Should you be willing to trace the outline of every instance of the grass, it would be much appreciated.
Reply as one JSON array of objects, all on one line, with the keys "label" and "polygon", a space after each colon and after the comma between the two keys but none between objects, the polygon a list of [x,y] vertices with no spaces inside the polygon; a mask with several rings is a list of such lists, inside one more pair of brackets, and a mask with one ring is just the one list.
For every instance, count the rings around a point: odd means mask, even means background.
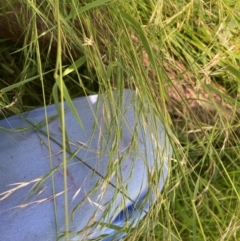
[{"label": "grass", "polygon": [[[240,132],[240,91],[240,39],[239,34],[240,14],[240,2],[227,0],[207,1],[159,1],[155,0],[125,1],[108,1],[104,0],[88,1],[71,0],[67,1],[54,1],[46,0],[42,2],[21,0],[30,16],[28,25],[20,24],[23,28],[22,44],[18,45],[19,37],[12,42],[1,36],[0,59],[0,107],[2,118],[64,99],[70,103],[72,98],[87,94],[123,89],[124,87],[136,89],[142,98],[147,98],[156,114],[160,116],[169,133],[174,149],[174,159],[172,160],[169,178],[159,201],[137,228],[129,231],[127,240],[178,240],[235,241],[240,240],[240,148],[239,144]],[[37,26],[38,21],[44,22],[43,32],[38,32]],[[19,23],[26,22],[25,15],[17,14]],[[0,14],[6,13],[5,6],[0,5]]]}]

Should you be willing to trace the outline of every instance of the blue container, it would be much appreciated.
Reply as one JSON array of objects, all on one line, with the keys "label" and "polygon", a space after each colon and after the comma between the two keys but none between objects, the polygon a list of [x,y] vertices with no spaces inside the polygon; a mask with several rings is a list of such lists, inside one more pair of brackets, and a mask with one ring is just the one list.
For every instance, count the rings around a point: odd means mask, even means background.
[{"label": "blue container", "polygon": [[[168,163],[172,153],[172,149],[162,124],[154,115],[147,102],[141,103],[134,91],[124,90],[122,97],[116,91],[111,99],[106,94],[81,97],[72,101],[81,120],[81,124],[66,103],[64,113],[66,124],[67,141],[66,146],[66,181],[64,185],[63,149],[61,124],[54,104],[46,107],[48,124],[46,125],[44,107],[8,118],[0,121],[0,236],[3,241],[47,241],[64,240],[67,231],[70,240],[88,240],[95,239],[107,241],[117,240],[126,235],[126,230],[135,226],[147,213],[162,189],[168,173]],[[148,184],[153,177],[160,175],[157,186]]]}]

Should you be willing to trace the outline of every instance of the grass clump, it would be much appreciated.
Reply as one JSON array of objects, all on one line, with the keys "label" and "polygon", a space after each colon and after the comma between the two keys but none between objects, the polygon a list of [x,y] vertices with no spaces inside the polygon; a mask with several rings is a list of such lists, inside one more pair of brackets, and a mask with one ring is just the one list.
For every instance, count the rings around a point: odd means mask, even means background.
[{"label": "grass clump", "polygon": [[240,71],[239,66],[239,46],[240,3],[236,1],[157,1],[153,0],[129,1],[84,0],[52,1],[8,1],[6,5],[0,4],[0,22],[4,18],[14,19],[16,32],[11,32],[6,35],[1,31],[0,61],[1,65],[0,80],[0,107],[2,118],[54,102],[54,94],[61,100],[89,94],[115,90],[121,91],[125,88],[136,89],[140,96],[147,99],[156,113],[162,120],[169,132],[175,152],[171,165],[168,182],[159,201],[141,223],[137,229],[129,230],[128,240],[206,240],[236,241],[240,239],[240,205],[239,185],[240,181],[239,144],[240,129],[239,110]]}]

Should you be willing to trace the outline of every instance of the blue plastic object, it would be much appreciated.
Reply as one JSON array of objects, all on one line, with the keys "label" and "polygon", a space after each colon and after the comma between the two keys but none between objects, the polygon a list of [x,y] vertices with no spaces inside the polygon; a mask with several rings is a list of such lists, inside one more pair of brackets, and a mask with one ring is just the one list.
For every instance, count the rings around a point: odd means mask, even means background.
[{"label": "blue plastic object", "polygon": [[[110,98],[106,95],[96,95],[74,99],[73,103],[81,120],[81,123],[66,103],[64,108],[66,127],[67,141],[66,145],[67,157],[66,181],[64,187],[64,173],[61,123],[58,117],[55,105],[51,105],[46,108],[48,122],[46,126],[44,108],[41,108],[8,118],[0,121],[0,236],[3,241],[46,241],[65,240],[66,231],[70,240],[102,240],[107,241],[118,240],[126,235],[127,228],[135,227],[140,220],[144,217],[162,189],[168,173],[168,163],[172,153],[172,149],[162,124],[153,114],[147,103],[141,103],[134,91],[124,90],[123,96],[114,91],[114,98]],[[149,182],[160,173],[157,188],[153,189]],[[142,113],[143,108],[148,115]]]}]

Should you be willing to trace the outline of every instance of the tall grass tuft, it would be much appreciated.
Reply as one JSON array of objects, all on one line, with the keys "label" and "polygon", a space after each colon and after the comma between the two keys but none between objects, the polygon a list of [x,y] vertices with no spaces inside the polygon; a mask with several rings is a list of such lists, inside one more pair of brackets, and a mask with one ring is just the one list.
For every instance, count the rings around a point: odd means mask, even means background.
[{"label": "tall grass tuft", "polygon": [[240,148],[239,144],[240,134],[240,53],[239,25],[240,21],[240,2],[227,0],[192,1],[130,0],[97,0],[93,1],[81,0],[41,0],[4,0],[0,5],[0,117],[3,118],[42,106],[65,100],[71,106],[72,98],[95,93],[107,93],[114,103],[112,91],[116,90],[120,92],[125,88],[134,89],[142,101],[146,100],[152,108],[152,113],[160,118],[166,129],[174,149],[174,157],[171,161],[168,180],[158,201],[135,229],[129,229],[126,240],[176,241],[203,240],[235,241],[240,240]]}]

